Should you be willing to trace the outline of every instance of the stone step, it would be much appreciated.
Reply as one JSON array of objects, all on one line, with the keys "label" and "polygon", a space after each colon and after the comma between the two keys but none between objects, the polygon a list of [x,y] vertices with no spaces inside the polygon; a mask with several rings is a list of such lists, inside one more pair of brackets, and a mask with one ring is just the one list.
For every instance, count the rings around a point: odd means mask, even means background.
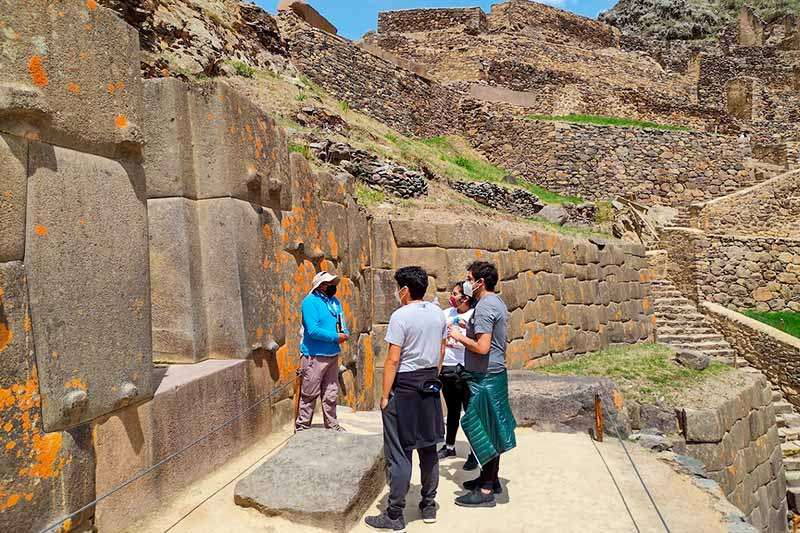
[{"label": "stone step", "polygon": [[781,442],[795,442],[800,440],[800,428],[793,428],[779,427],[778,430],[779,437]]},{"label": "stone step", "polygon": [[788,457],[792,457],[796,458],[800,461],[800,443],[793,441],[789,442],[781,443],[781,448],[784,458]]},{"label": "stone step", "polygon": [[[680,341],[682,342],[664,343],[677,349],[683,349],[707,353],[712,352],[717,353],[723,350],[732,351],[729,344],[724,340],[720,342],[706,342],[702,341],[698,342]],[[661,342],[660,337],[659,340]]]},{"label": "stone step", "polygon": [[701,325],[669,326],[659,324],[657,328],[660,335],[678,335],[701,334],[719,334],[710,327]]},{"label": "stone step", "polygon": [[800,489],[792,488],[787,488],[787,503],[790,510],[797,513],[798,507],[798,503],[800,503]]},{"label": "stone step", "polygon": [[794,409],[792,404],[786,401],[777,402],[773,403],[776,415],[785,415],[794,413]]},{"label": "stone step", "polygon": [[655,297],[655,299],[678,298],[683,298],[683,294],[679,291],[674,289],[664,288],[651,288],[651,295]]},{"label": "stone step", "polygon": [[800,471],[792,471],[790,472],[786,472],[786,480],[788,488],[796,488],[800,489]]},{"label": "stone step", "polygon": [[[793,413],[789,414],[782,414],[776,417],[779,428],[800,428],[800,414]],[[797,430],[800,431],[800,429]]]},{"label": "stone step", "polygon": [[675,334],[665,334],[659,331],[658,336],[660,341],[668,344],[675,343],[696,343],[703,342],[705,343],[710,342],[717,343],[726,342],[723,336],[715,333]]},{"label": "stone step", "polygon": [[783,463],[785,468],[787,472],[792,471],[800,471],[800,457],[792,457],[788,458],[784,458]]},{"label": "stone step", "polygon": [[772,393],[772,401],[775,402],[779,402],[785,399],[782,392],[778,390],[773,390]]},{"label": "stone step", "polygon": [[654,299],[654,304],[656,308],[663,307],[684,307],[688,306],[694,308],[694,306],[690,300],[684,297],[674,297],[658,298],[658,297]]}]

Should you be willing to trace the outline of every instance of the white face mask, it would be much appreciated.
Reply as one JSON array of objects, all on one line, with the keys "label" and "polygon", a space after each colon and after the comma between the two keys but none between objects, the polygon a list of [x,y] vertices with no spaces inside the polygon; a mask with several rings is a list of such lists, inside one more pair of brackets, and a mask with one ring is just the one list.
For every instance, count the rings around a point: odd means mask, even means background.
[{"label": "white face mask", "polygon": [[473,282],[469,280],[466,280],[463,284],[463,294],[468,297],[472,297],[474,293],[475,287]]},{"label": "white face mask", "polygon": [[401,293],[404,287],[402,287],[394,293],[397,301],[400,305],[403,305],[403,302],[401,297]]}]

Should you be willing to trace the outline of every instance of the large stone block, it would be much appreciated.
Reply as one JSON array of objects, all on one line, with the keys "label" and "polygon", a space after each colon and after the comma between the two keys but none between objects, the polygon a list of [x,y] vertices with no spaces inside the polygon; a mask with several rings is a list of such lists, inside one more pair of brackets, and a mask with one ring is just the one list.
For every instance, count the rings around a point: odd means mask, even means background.
[{"label": "large stone block", "polygon": [[287,143],[283,129],[270,117],[223,82],[199,85],[189,85],[173,78],[146,80],[144,89],[146,99],[144,128],[148,141],[145,150],[145,165],[149,198],[179,196],[195,199],[232,197],[266,206],[289,210],[292,201]]},{"label": "large stone block", "polygon": [[[237,505],[254,508],[269,516],[281,516],[292,521],[311,525],[331,531],[347,531],[360,517],[385,485],[385,467],[382,438],[378,435],[360,435],[315,429],[297,433],[282,450],[236,484],[234,499]],[[292,483],[285,483],[290,478]]]},{"label": "large stone block", "polygon": [[183,198],[148,199],[150,278],[152,312],[153,361],[163,363],[196,362],[208,357],[206,321],[202,298],[202,271],[199,259],[201,255],[196,202]]},{"label": "large stone block", "polygon": [[44,426],[49,431],[73,426],[152,395],[152,355],[146,205],[143,176],[139,167],[40,143],[30,143],[25,267],[28,275],[32,321],[41,388]]},{"label": "large stone block", "polygon": [[399,248],[397,252],[397,260],[396,267],[415,266],[419,266],[426,270],[429,276],[435,277],[436,288],[444,290],[448,288],[448,270],[447,255],[445,250],[440,248]]},{"label": "large stone block", "polygon": [[[726,432],[719,413],[716,409],[683,409],[681,419],[683,430],[687,443],[716,443],[721,441]],[[739,449],[743,448],[743,446],[736,448]]]},{"label": "large stone block", "polygon": [[356,408],[360,410],[369,410],[373,408],[375,404],[374,397],[375,384],[374,380],[375,374],[375,361],[373,345],[373,341],[371,333],[364,333],[359,336],[358,343],[358,358],[356,368]]},{"label": "large stone block", "polygon": [[392,220],[391,225],[397,247],[433,247],[437,246],[437,227],[429,222],[410,220]]},{"label": "large stone block", "polygon": [[336,203],[322,201],[320,219],[322,226],[322,247],[326,258],[338,261],[348,252],[348,233],[347,212],[344,206]]},{"label": "large stone block", "polygon": [[4,228],[0,234],[0,262],[21,261],[24,256],[27,183],[28,141],[18,137],[7,135],[0,135],[0,227]]},{"label": "large stone block", "polygon": [[[86,504],[94,498],[94,460],[89,427],[84,425],[70,430],[45,433],[42,424],[38,376],[33,350],[33,338],[29,323],[27,290],[23,265],[19,262],[0,263],[0,356],[3,362],[0,369],[0,445],[0,531],[39,531],[66,515]],[[73,520],[71,524],[76,529],[90,517],[88,513]]]},{"label": "large stone block", "polygon": [[292,194],[292,208],[290,212],[284,213],[281,222],[283,233],[281,237],[284,249],[294,254],[300,254],[304,257],[312,260],[321,259],[324,255],[323,246],[322,222],[320,217],[322,204],[314,175],[308,163],[303,156],[297,153],[291,153],[289,158],[292,188],[296,193]]},{"label": "large stone block", "polygon": [[369,276],[372,281],[373,307],[373,319],[375,323],[382,324],[387,324],[391,315],[400,305],[396,295],[398,289],[397,284],[394,279],[394,270],[370,269]]},{"label": "large stone block", "polygon": [[[94,445],[97,463],[96,482],[98,494],[105,493],[161,459],[170,455],[241,413],[271,392],[278,376],[275,357],[250,360],[222,361],[211,360],[191,365],[173,365],[161,370],[159,387],[151,401],[124,409],[94,423]],[[100,531],[122,531],[137,519],[161,507],[166,495],[176,494],[194,481],[214,471],[271,430],[271,401],[265,401],[242,417],[204,440],[163,467],[99,503],[95,515],[95,524]],[[272,399],[276,404],[280,397]]]},{"label": "large stone block", "polygon": [[33,0],[25,3],[25,9],[3,9],[4,52],[0,60],[0,130],[58,145],[109,156],[136,148],[144,141],[139,127],[141,92],[138,33],[111,10],[98,6],[96,2],[62,2],[55,4],[47,0]]},{"label": "large stone block", "polygon": [[388,345],[385,339],[388,327],[386,324],[374,324],[370,333],[371,341],[371,345],[373,352],[373,363],[375,368],[383,368],[387,354],[388,349]]},{"label": "large stone block", "polygon": [[236,199],[222,198],[196,202],[200,241],[200,267],[202,282],[202,304],[205,311],[207,334],[208,356],[219,359],[248,357],[255,351],[261,349],[274,350],[283,338],[282,323],[277,309],[282,305],[277,293],[287,288],[283,283],[289,273],[275,249],[275,234],[279,231],[277,219],[270,211]]},{"label": "large stone block", "polygon": [[371,224],[372,258],[372,267],[382,269],[391,269],[396,262],[397,247],[395,243],[392,227],[389,221],[385,219],[374,219]]},{"label": "large stone block", "polygon": [[370,227],[368,215],[364,209],[360,207],[354,199],[348,198],[346,202],[347,212],[347,234],[344,240],[346,248],[344,252],[344,263],[343,267],[346,274],[354,276],[361,273],[371,264],[370,231]]}]

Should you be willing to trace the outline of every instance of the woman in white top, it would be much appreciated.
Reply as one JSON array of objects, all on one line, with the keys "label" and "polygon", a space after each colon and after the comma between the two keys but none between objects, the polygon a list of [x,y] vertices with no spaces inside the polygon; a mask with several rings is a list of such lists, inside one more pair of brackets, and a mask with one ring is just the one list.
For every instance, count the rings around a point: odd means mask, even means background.
[{"label": "woman in white top", "polygon": [[[467,404],[464,389],[466,385],[463,381],[461,375],[464,365],[465,347],[460,343],[448,338],[445,351],[445,357],[440,377],[443,385],[442,391],[447,408],[446,433],[445,445],[439,450],[439,459],[456,456],[455,447],[456,435],[458,430],[462,407],[466,410]],[[473,312],[473,299],[463,294],[463,285],[460,281],[453,289],[449,298],[450,306],[443,310],[448,326],[455,324],[460,327],[466,333],[466,325]]]}]

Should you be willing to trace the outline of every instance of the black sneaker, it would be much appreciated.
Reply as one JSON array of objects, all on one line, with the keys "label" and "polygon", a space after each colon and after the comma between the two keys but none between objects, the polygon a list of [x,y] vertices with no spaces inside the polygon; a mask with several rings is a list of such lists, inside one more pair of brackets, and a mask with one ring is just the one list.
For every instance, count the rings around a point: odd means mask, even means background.
[{"label": "black sneaker", "polygon": [[479,465],[478,464],[477,460],[473,453],[470,453],[470,454],[467,460],[463,466],[463,469],[469,471],[477,469]]},{"label": "black sneaker", "polygon": [[436,523],[437,519],[437,513],[435,504],[425,507],[421,508],[421,512],[422,518],[424,523],[433,524],[431,523]]},{"label": "black sneaker", "polygon": [[[468,491],[472,491],[476,490],[480,488],[480,477],[472,480],[466,481],[462,483],[462,487]],[[501,483],[497,479],[493,486],[493,494],[501,494],[503,490]]]},{"label": "black sneaker", "polygon": [[387,513],[383,513],[376,516],[369,516],[365,518],[365,522],[370,528],[378,530],[389,530],[401,533],[405,533],[405,526],[403,516],[396,519],[390,518]]},{"label": "black sneaker", "polygon": [[481,490],[475,490],[470,492],[455,499],[455,504],[464,507],[495,507],[496,503],[495,497],[493,493],[487,494],[482,493]]},{"label": "black sneaker", "polygon": [[444,446],[438,451],[438,455],[439,459],[444,459],[450,457],[456,456],[456,452],[454,448],[453,449],[446,447],[448,446]]}]

